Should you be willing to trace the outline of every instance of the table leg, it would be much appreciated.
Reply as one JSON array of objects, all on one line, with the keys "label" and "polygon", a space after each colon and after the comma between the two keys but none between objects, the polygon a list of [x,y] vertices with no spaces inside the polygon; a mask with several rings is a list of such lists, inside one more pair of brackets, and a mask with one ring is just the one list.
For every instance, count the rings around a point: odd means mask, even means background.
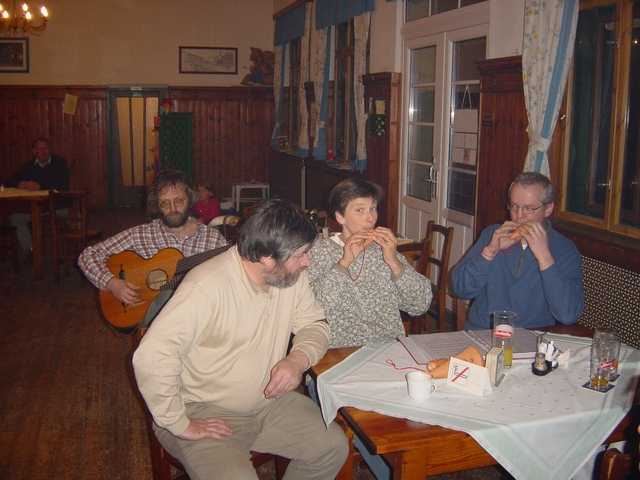
[{"label": "table leg", "polygon": [[43,242],[42,235],[41,212],[40,202],[35,201],[31,202],[31,208],[32,240],[32,249],[33,273],[34,279],[41,279],[43,276]]},{"label": "table leg", "polygon": [[355,465],[359,456],[353,445],[353,437],[354,433],[344,420],[339,416],[334,420],[342,429],[348,441],[349,453],[347,458],[343,466],[336,476],[336,480],[352,480],[354,477],[354,473]]},{"label": "table leg", "polygon": [[384,457],[391,461],[394,480],[424,480],[428,473],[425,463],[428,454],[429,453],[419,449],[411,450],[399,452]]}]

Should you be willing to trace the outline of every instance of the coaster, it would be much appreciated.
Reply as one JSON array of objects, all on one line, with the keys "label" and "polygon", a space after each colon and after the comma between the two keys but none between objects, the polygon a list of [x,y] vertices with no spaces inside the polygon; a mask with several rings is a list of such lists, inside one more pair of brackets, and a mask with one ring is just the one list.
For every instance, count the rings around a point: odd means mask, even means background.
[{"label": "coaster", "polygon": [[605,393],[612,389],[615,386],[610,383],[610,385],[609,383],[605,390],[598,390],[592,387],[591,385],[591,381],[588,381],[581,387],[595,391],[599,393]]},{"label": "coaster", "polygon": [[617,380],[620,376],[620,374],[616,373],[616,374],[612,376],[610,374],[609,378],[609,382],[613,382]]}]

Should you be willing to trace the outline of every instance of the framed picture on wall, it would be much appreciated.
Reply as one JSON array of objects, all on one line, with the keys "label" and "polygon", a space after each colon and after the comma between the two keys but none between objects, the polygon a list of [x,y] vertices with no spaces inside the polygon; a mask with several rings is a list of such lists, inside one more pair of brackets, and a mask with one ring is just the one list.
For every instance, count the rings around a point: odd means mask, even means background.
[{"label": "framed picture on wall", "polygon": [[179,47],[179,73],[192,74],[237,74],[238,69],[237,64],[237,48],[221,47],[190,47]]},{"label": "framed picture on wall", "polygon": [[25,73],[29,72],[29,42],[28,38],[0,38],[0,73]]}]

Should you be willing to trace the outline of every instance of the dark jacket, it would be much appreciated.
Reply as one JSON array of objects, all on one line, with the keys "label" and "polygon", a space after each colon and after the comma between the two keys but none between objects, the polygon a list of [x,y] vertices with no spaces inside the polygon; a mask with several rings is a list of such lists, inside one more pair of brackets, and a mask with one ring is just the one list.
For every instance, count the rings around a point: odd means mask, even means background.
[{"label": "dark jacket", "polygon": [[69,170],[65,160],[61,157],[54,155],[50,156],[51,162],[44,167],[42,167],[33,159],[24,164],[7,182],[6,186],[15,187],[22,181],[35,181],[39,183],[41,189],[46,190],[56,189],[57,190],[69,190]]}]

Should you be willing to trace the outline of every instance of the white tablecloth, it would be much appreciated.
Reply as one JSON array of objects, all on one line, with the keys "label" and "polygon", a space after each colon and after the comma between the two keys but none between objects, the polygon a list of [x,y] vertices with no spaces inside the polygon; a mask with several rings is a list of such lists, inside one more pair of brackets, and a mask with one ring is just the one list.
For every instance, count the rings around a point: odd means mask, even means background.
[{"label": "white tablecloth", "polygon": [[563,350],[571,350],[571,361],[568,369],[559,368],[542,378],[531,374],[531,361],[515,362],[500,385],[488,396],[480,397],[463,393],[438,380],[436,392],[427,400],[416,402],[408,397],[404,375],[409,370],[399,370],[387,364],[385,360],[392,360],[396,367],[417,366],[399,342],[366,346],[318,377],[318,387],[323,416],[327,424],[335,418],[338,408],[347,406],[467,432],[511,474],[518,479],[569,479],[592,456],[632,406],[640,369],[640,351],[622,345],[619,369],[621,375],[614,388],[605,394],[582,388],[589,376],[590,339],[547,334]]}]

